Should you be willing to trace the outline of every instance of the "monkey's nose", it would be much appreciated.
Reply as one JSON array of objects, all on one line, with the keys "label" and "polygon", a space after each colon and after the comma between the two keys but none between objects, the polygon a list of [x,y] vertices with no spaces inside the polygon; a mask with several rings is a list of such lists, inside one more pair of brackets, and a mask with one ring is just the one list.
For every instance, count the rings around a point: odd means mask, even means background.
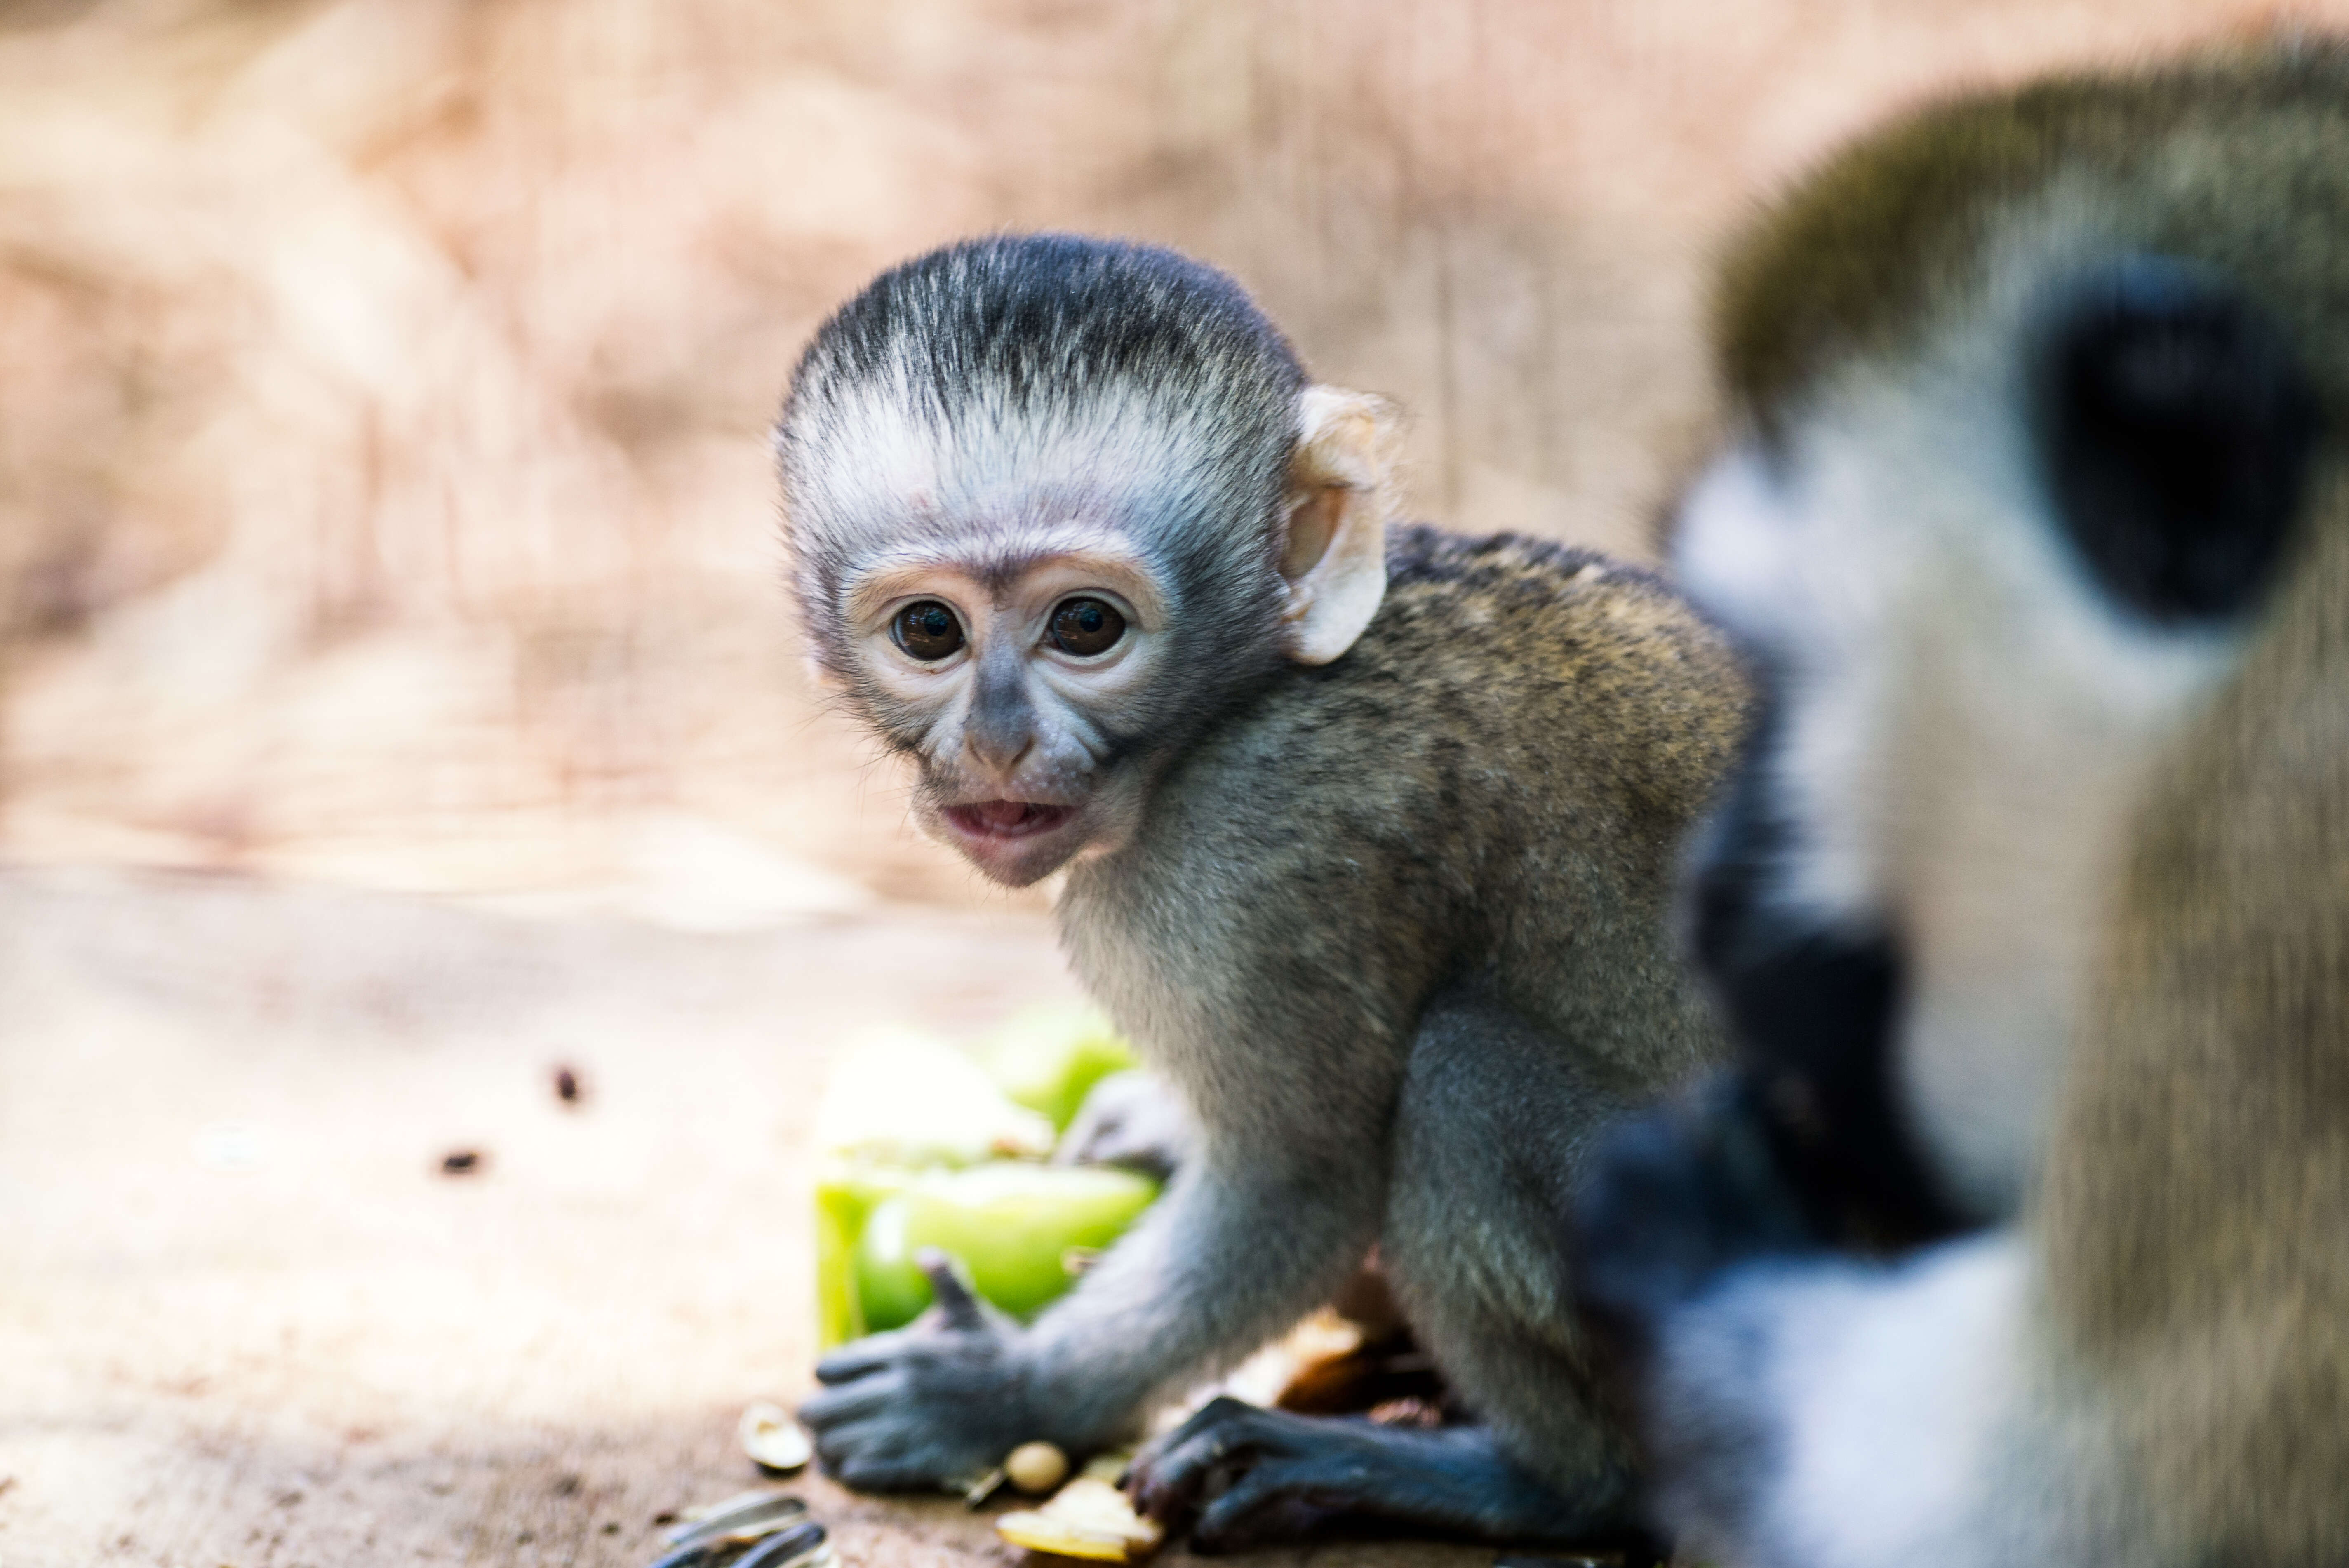
[{"label": "monkey's nose", "polygon": [[983,765],[1008,778],[1036,743],[1039,717],[1024,682],[1022,670],[1017,656],[999,647],[982,657],[965,726],[965,743],[972,756]]},{"label": "monkey's nose", "polygon": [[1023,727],[1016,730],[997,728],[982,724],[973,724],[966,733],[966,746],[975,758],[993,771],[1007,777],[1013,772],[1032,748],[1035,741],[1034,732]]}]

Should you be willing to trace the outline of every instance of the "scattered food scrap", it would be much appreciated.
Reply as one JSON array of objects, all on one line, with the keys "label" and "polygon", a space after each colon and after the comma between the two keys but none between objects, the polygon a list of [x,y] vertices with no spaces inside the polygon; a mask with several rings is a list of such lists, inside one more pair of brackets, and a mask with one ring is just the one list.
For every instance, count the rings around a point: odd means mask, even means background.
[{"label": "scattered food scrap", "polygon": [[1164,1541],[1163,1526],[1136,1513],[1116,1482],[1132,1458],[1129,1453],[1114,1452],[1099,1456],[1040,1509],[1005,1513],[995,1522],[999,1534],[1008,1542],[1031,1551],[1094,1561],[1130,1562],[1147,1556]]},{"label": "scattered food scrap", "polygon": [[679,1545],[717,1533],[727,1528],[770,1520],[791,1520],[805,1512],[805,1502],[793,1493],[763,1488],[740,1493],[716,1503],[674,1511],[656,1518],[656,1522],[675,1523],[663,1538],[670,1545]]},{"label": "scattered food scrap", "polygon": [[804,1468],[812,1458],[812,1445],[805,1432],[787,1411],[771,1403],[754,1403],[744,1411],[738,1429],[744,1451],[761,1470],[771,1475],[790,1475]]},{"label": "scattered food scrap", "polygon": [[1125,1495],[1108,1480],[1082,1475],[1068,1484],[1040,1510],[1008,1512],[996,1520],[998,1533],[1008,1542],[1032,1551],[1095,1561],[1127,1562],[1145,1556],[1162,1542],[1163,1527],[1135,1513]]},{"label": "scattered food scrap", "polygon": [[446,1152],[440,1160],[439,1169],[443,1176],[460,1176],[478,1173],[485,1167],[486,1157],[481,1150],[470,1149],[462,1149]]},{"label": "scattered food scrap", "polygon": [[810,1520],[774,1535],[735,1562],[732,1568],[824,1568],[837,1561],[823,1526]]},{"label": "scattered food scrap", "polygon": [[1060,1486],[1069,1474],[1070,1463],[1063,1450],[1048,1441],[1032,1441],[1015,1448],[1004,1461],[1003,1470],[1010,1482],[1021,1491],[1030,1495],[1044,1495]]},{"label": "scattered food scrap", "polygon": [[835,1560],[824,1526],[807,1518],[803,1501],[781,1491],[759,1491],[741,1494],[709,1507],[684,1511],[682,1522],[663,1537],[669,1549],[650,1568],[823,1568]]}]

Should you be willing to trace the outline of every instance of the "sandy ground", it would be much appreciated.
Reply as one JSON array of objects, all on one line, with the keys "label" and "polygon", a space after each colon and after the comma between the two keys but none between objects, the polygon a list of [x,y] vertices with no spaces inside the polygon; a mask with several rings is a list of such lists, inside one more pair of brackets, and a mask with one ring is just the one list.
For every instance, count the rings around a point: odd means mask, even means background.
[{"label": "sandy ground", "polygon": [[[957,1034],[1067,984],[1040,918],[905,911],[709,935],[598,917],[520,916],[396,897],[181,875],[19,872],[0,885],[0,1562],[17,1568],[114,1563],[259,1568],[415,1563],[622,1565],[657,1554],[656,1515],[750,1483],[731,1428],[746,1401],[802,1393],[812,1347],[808,1120],[828,1057],[884,1017]],[[1009,1561],[984,1522],[953,1502],[876,1502],[811,1479],[803,1490],[858,1565]],[[1330,1563],[1485,1561],[1458,1548],[1335,1547],[1297,1555]],[[572,1065],[589,1091],[575,1109],[552,1091],[554,1068]],[[440,1174],[442,1155],[461,1147],[485,1156],[476,1175]]]},{"label": "sandy ground", "polygon": [[[806,686],[782,597],[763,429],[792,358],[820,315],[879,266],[948,237],[1004,226],[1069,226],[1173,242],[1237,271],[1329,378],[1395,394],[1413,412],[1416,511],[1462,528],[1516,527],[1638,553],[1654,508],[1706,428],[1702,280],[1720,236],[1763,192],[1870,119],[1947,88],[2293,22],[2349,26],[2347,0],[1308,0],[1092,5],[1034,0],[26,0],[0,7],[0,1568],[359,1568],[410,1563],[625,1564],[655,1555],[654,1515],[743,1484],[730,1430],[745,1400],[799,1394],[812,1359],[807,1121],[828,1057],[864,1027],[904,1021],[968,1038],[1014,1004],[1067,988],[1039,898],[993,894],[904,830],[897,786]],[[982,1522],[953,1505],[859,1501],[810,1480],[853,1565],[1003,1560]],[[1330,1546],[1317,1562],[1485,1563],[1462,1548]],[[575,1111],[550,1091],[558,1062],[592,1085]],[[437,1173],[455,1148],[486,1152],[476,1176]]]}]

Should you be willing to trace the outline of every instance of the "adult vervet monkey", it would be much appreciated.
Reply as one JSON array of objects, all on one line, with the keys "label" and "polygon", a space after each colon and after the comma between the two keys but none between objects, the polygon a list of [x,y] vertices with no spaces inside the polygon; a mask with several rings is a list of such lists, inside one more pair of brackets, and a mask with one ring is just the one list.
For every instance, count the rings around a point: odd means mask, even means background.
[{"label": "adult vervet monkey", "polygon": [[1622,1525],[1630,1491],[1619,1435],[1589,1408],[1555,1221],[1592,1127],[1718,1056],[1719,1033],[1674,954],[1668,911],[1673,855],[1742,735],[1744,679],[1719,637],[1655,578],[1584,552],[1509,536],[1472,539],[1391,525],[1398,501],[1388,409],[1376,399],[1311,384],[1285,339],[1229,278],[1170,252],[1066,236],[1019,236],[955,245],[885,273],[821,329],[799,367],[778,435],[796,584],[813,653],[855,715],[915,767],[916,815],[989,876],[1016,886],[1066,869],[1057,918],[1076,970],[1185,1098],[1201,1134],[1164,1200],[1060,1303],[1028,1327],[984,1311],[942,1274],[943,1323],[864,1341],[828,1358],[805,1410],[826,1465],[858,1487],[919,1487],[985,1469],[1032,1438],[1082,1453],[1128,1435],[1154,1400],[1246,1354],[1328,1296],[1374,1244],[1413,1325],[1485,1425],[1424,1432],[1214,1404],[1135,1465],[1136,1495],[1210,1546],[1286,1532],[1317,1513],[1360,1511],[1498,1537],[1586,1538]]},{"label": "adult vervet monkey", "polygon": [[1640,1365],[1629,1395],[1656,1467],[1660,1514],[1697,1556],[1735,1565],[2309,1564],[2349,1563],[2349,58],[2329,45],[2209,57],[2146,74],[2070,77],[1931,109],[1841,154],[1753,231],[1720,291],[1719,351],[1739,434],[1679,507],[1673,552],[1690,591],[1755,653],[1770,709],[1695,879],[1696,944],[1745,1046],[1737,1076],[1616,1136],[1579,1207],[1581,1280],[1596,1318]]}]

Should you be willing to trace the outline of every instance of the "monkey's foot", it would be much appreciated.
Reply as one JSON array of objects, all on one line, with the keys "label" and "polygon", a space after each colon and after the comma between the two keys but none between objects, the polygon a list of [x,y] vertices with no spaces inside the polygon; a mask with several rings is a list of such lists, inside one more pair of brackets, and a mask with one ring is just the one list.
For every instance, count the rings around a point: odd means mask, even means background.
[{"label": "monkey's foot", "polygon": [[1173,1524],[1190,1519],[1192,1549],[1210,1553],[1293,1539],[1338,1518],[1372,1519],[1495,1542],[1588,1542],[1622,1529],[1623,1478],[1594,1478],[1605,1501],[1595,1507],[1558,1496],[1503,1456],[1487,1429],[1413,1429],[1381,1426],[1363,1418],[1304,1417],[1219,1397],[1137,1458],[1125,1483],[1142,1510]]},{"label": "monkey's foot", "polygon": [[1609,1351],[1636,1359],[1644,1352],[1659,1318],[1704,1289],[1731,1265],[1766,1255],[1813,1253],[1822,1244],[1778,1161],[1750,1083],[1743,1075],[1723,1074],[1705,1083],[1692,1099],[1651,1109],[1618,1124],[1599,1148],[1575,1199],[1571,1270],[1580,1307]]}]

